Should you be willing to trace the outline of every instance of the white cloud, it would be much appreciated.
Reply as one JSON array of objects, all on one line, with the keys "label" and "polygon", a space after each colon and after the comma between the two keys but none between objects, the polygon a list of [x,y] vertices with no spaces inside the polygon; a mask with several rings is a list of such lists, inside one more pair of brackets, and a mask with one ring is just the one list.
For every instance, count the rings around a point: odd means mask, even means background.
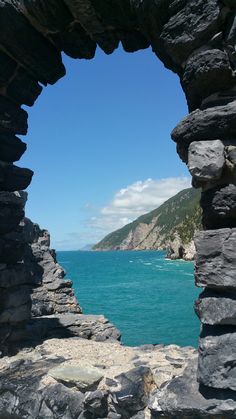
[{"label": "white cloud", "polygon": [[190,178],[186,177],[174,177],[172,178],[168,178],[156,180],[152,179],[148,179],[143,181],[138,181],[116,192],[111,202],[106,206],[101,209],[99,215],[90,219],[88,223],[89,227],[95,228],[106,234],[124,226],[138,217],[158,207],[168,199],[183,189],[190,187]]}]

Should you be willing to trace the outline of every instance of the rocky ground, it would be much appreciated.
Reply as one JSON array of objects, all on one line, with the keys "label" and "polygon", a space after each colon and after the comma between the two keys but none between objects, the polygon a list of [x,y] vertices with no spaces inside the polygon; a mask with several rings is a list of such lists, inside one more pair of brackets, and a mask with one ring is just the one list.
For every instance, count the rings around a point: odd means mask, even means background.
[{"label": "rocky ground", "polygon": [[0,419],[7,419],[124,419],[128,418],[141,419],[161,418],[168,419],[216,419],[235,418],[236,401],[233,392],[224,393],[223,397],[217,391],[199,387],[196,376],[197,372],[197,351],[189,347],[179,347],[175,345],[166,346],[162,345],[146,345],[134,348],[122,346],[119,342],[96,342],[76,337],[67,339],[50,339],[35,347],[21,349],[17,354],[11,357],[3,357],[0,361]]},{"label": "rocky ground", "polygon": [[160,345],[156,346],[150,345],[134,348],[122,346],[119,342],[98,342],[77,338],[68,339],[51,339],[33,348],[23,349],[14,356],[10,357],[3,357],[0,361],[0,371],[1,375],[0,388],[0,419],[50,419],[107,418],[111,419],[126,418],[150,418],[155,412],[156,394],[165,384],[175,377],[181,375],[190,361],[196,361],[197,353],[193,348],[181,348],[175,345],[167,346]]}]

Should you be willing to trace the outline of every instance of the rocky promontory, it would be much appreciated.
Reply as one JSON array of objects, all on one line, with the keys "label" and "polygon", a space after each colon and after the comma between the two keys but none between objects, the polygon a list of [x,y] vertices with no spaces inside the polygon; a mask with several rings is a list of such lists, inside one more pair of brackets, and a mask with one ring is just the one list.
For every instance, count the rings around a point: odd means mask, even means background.
[{"label": "rocky promontory", "polygon": [[111,233],[92,248],[97,251],[112,250],[167,250],[167,257],[171,259],[178,259],[193,260],[195,255],[195,248],[193,238],[196,231],[202,229],[201,219],[200,198],[200,194],[199,190],[190,188],[180,192],[156,209],[140,217],[133,222],[116,231]]}]

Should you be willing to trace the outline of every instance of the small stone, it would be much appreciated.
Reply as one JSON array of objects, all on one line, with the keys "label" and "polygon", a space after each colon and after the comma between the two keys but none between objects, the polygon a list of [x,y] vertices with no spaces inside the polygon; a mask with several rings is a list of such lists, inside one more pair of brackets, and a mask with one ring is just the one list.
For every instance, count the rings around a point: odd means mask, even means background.
[{"label": "small stone", "polygon": [[71,365],[69,366],[63,365],[50,370],[48,374],[58,381],[63,383],[66,385],[73,386],[77,387],[80,391],[86,392],[96,388],[99,383],[103,377],[103,375],[99,369],[92,367],[80,367],[76,365]]},{"label": "small stone", "polygon": [[86,393],[84,401],[84,408],[95,416],[98,417],[104,417],[105,414],[106,416],[107,410],[107,394],[101,391],[97,390],[98,391],[90,392]]},{"label": "small stone", "polygon": [[225,162],[224,153],[224,147],[223,143],[219,139],[214,141],[204,141],[192,142],[189,147],[188,158],[188,167],[190,172],[194,179],[200,182],[205,182],[218,179],[220,178],[222,173]]},{"label": "small stone", "polygon": [[199,297],[195,304],[195,310],[202,323],[210,325],[236,325],[236,293],[217,293],[210,290],[205,290]]}]

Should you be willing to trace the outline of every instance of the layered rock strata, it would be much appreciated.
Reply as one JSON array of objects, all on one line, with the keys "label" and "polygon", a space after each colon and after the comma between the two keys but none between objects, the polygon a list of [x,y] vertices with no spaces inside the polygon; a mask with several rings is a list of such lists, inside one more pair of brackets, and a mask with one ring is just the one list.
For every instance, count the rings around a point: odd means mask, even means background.
[{"label": "layered rock strata", "polygon": [[[235,82],[236,60],[235,46],[236,42],[236,5],[234,0],[161,0],[154,1],[126,0],[120,1],[70,0],[0,0],[0,208],[1,259],[0,280],[1,295],[0,314],[0,343],[24,339],[28,332],[24,327],[29,320],[31,311],[30,292],[35,280],[28,268],[24,249],[29,245],[20,241],[21,229],[19,224],[24,214],[25,194],[15,190],[23,190],[31,183],[32,171],[12,165],[25,152],[25,144],[16,136],[27,134],[27,114],[20,105],[32,106],[42,90],[42,85],[53,84],[66,73],[61,58],[62,51],[74,58],[93,58],[97,45],[106,53],[112,53],[121,41],[125,51],[131,52],[150,46],[167,67],[178,74],[189,105],[190,115],[183,119],[173,132],[172,137],[177,144],[177,150],[182,160],[188,164],[194,186],[202,188],[203,223],[206,231],[197,236],[196,283],[206,289],[197,304],[197,311],[203,324],[200,340],[198,379],[205,389],[214,389],[218,400],[235,399],[235,326],[234,311],[230,314],[225,312],[225,299],[230,300],[230,306],[234,303],[235,283],[234,276],[235,266],[234,243],[235,229],[236,142],[236,87]],[[177,402],[173,402],[177,413],[163,402],[168,399],[164,392],[160,395],[155,415],[160,413],[165,417],[176,417],[180,415]],[[217,313],[210,313],[208,307],[211,300],[212,306]],[[45,401],[45,410],[51,402]]]},{"label": "layered rock strata", "polygon": [[31,314],[32,318],[27,324],[27,339],[29,344],[36,343],[45,339],[55,337],[61,338],[68,337],[79,337],[98,341],[113,340],[120,340],[120,333],[103,315],[88,315],[82,314],[82,310],[75,296],[72,286],[72,281],[65,278],[66,274],[65,270],[58,264],[55,251],[50,248],[50,235],[48,231],[44,229],[40,229],[39,225],[25,218],[22,223],[23,238],[28,245],[25,249],[25,261],[26,269],[31,272],[34,284],[34,286],[31,290]]}]

